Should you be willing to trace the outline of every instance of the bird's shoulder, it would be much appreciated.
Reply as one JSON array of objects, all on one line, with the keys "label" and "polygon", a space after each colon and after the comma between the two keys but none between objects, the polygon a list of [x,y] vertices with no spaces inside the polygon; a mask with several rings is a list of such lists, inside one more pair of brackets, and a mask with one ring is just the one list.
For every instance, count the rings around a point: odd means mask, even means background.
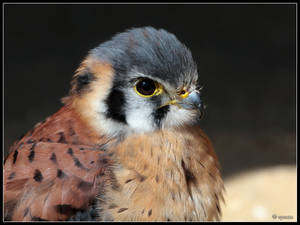
[{"label": "bird's shoulder", "polygon": [[38,124],[22,138],[11,147],[10,152],[5,160],[4,169],[5,215],[6,219],[21,220],[64,220],[79,212],[83,212],[94,204],[94,199],[102,185],[110,180],[109,176],[110,172],[109,166],[111,162],[105,151],[104,145],[108,142],[106,138],[94,135],[93,133],[86,132],[85,125],[79,122],[80,120],[68,106],[64,107],[44,121]]}]

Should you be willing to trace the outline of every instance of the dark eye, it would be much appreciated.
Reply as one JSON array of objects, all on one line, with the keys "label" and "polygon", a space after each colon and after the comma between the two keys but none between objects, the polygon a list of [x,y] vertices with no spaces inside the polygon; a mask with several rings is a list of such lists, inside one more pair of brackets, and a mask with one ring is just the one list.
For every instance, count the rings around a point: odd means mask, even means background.
[{"label": "dark eye", "polygon": [[145,97],[149,97],[153,96],[156,92],[158,87],[157,88],[156,82],[148,78],[144,78],[139,81],[138,82],[135,87],[137,93],[142,96]]}]

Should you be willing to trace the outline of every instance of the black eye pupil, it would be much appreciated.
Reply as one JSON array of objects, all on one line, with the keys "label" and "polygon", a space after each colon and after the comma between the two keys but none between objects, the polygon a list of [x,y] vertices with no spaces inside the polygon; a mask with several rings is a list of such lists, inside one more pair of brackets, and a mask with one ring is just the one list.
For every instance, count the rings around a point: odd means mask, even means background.
[{"label": "black eye pupil", "polygon": [[136,86],[137,91],[142,94],[145,95],[151,95],[155,92],[156,88],[155,82],[153,80],[149,79],[144,79],[140,81],[139,81],[137,85]]}]

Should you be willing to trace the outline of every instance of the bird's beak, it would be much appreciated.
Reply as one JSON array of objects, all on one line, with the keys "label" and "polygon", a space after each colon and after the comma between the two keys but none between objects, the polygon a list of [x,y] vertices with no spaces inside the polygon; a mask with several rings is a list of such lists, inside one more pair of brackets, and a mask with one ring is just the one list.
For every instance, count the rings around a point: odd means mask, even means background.
[{"label": "bird's beak", "polygon": [[198,110],[202,111],[203,107],[200,97],[200,92],[196,90],[195,90],[190,93],[185,94],[185,96],[183,97],[179,96],[179,97],[170,101],[169,101],[160,107],[162,107],[168,105],[175,105],[179,107],[179,108],[183,108],[189,110]]},{"label": "bird's beak", "polygon": [[192,110],[201,110],[202,108],[202,103],[200,97],[200,92],[196,91],[192,91],[194,92],[189,93],[187,97],[177,100],[177,105],[185,109]]}]

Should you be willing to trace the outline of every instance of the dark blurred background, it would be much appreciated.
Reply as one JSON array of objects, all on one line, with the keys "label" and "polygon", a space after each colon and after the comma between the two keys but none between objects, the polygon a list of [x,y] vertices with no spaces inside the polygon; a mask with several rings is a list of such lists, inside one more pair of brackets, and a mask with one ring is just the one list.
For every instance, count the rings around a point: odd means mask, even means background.
[{"label": "dark blurred background", "polygon": [[5,155],[14,140],[30,129],[38,122],[55,112],[61,107],[60,98],[67,94],[71,77],[81,61],[90,49],[109,39],[117,32],[121,32],[128,28],[150,25],[156,28],[163,28],[173,33],[190,48],[199,67],[199,72],[204,86],[203,97],[207,105],[206,113],[201,123],[203,128],[212,140],[221,163],[224,177],[250,168],[284,164],[296,164],[296,73],[295,69],[296,41],[295,4],[192,4],[186,5],[154,4],[132,5],[104,4],[90,5],[4,4],[4,126]]}]

